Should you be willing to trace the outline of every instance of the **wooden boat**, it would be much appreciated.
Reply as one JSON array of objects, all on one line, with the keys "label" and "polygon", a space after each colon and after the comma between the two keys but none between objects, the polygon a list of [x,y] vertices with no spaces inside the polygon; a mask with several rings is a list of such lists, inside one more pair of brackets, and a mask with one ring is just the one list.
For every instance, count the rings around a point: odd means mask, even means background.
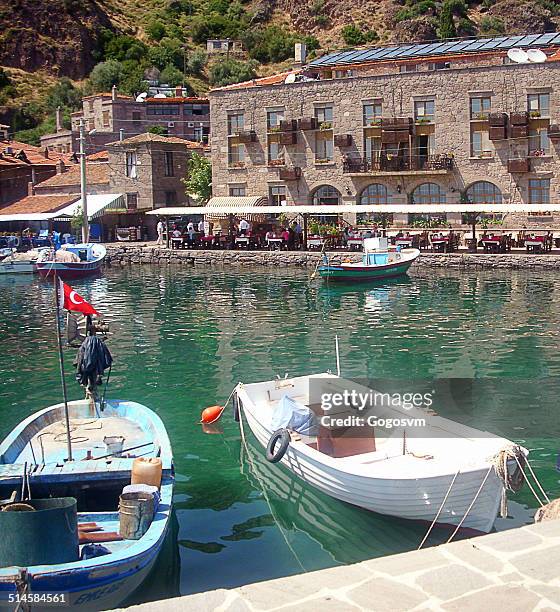
[{"label": "wooden boat", "polygon": [[1,251],[10,251],[8,252],[0,253],[0,274],[11,274],[15,273],[20,274],[32,274],[36,272],[36,263],[42,252],[50,250],[47,248],[41,248],[19,253],[12,249],[0,250]]},{"label": "wooden boat", "polygon": [[[239,384],[236,391],[239,409],[259,443],[266,448],[276,428],[274,421],[286,396],[309,410],[320,423],[316,436],[292,434],[281,462],[306,483],[337,499],[381,514],[466,528],[480,532],[490,532],[497,516],[505,486],[494,466],[505,449],[517,448],[524,456],[529,452],[504,439],[416,409],[406,410],[399,406],[384,406],[375,414],[392,419],[405,419],[404,423],[384,431],[384,436],[380,437],[380,428],[369,429],[369,434],[357,433],[354,427],[325,425],[321,422],[326,414],[317,402],[323,392],[336,393],[360,387],[333,374],[319,374],[251,384]],[[507,475],[511,478],[517,468],[517,461],[506,454]],[[424,419],[425,427],[412,429],[406,419]],[[334,414],[342,417],[355,416],[355,411],[348,408]]]},{"label": "wooden boat", "polygon": [[106,256],[106,249],[102,244],[96,243],[73,244],[68,244],[64,245],[57,251],[50,250],[46,253],[42,254],[37,263],[37,270],[40,275],[46,278],[54,278],[55,274],[62,279],[76,279],[90,276],[99,272]]},{"label": "wooden boat", "polygon": [[[93,409],[91,400],[68,402],[74,461],[66,461],[65,409],[63,403],[49,407],[30,416],[16,427],[0,445],[0,499],[9,498],[14,490],[20,490],[24,473],[29,473],[29,484],[33,499],[61,496],[72,496],[78,501],[78,527],[87,523],[95,525],[94,540],[97,533],[109,553],[98,557],[67,563],[25,567],[0,567],[0,600],[4,601],[25,587],[32,593],[67,593],[66,605],[78,610],[97,610],[114,608],[124,601],[145,579],[153,567],[162,546],[170,523],[174,477],[171,447],[164,425],[156,414],[141,404],[127,401],[108,400],[101,411],[98,402]],[[148,531],[138,540],[103,541],[119,530],[118,500],[124,486],[130,484],[132,464],[136,456],[161,457],[163,470],[160,504]],[[108,456],[104,438],[113,436],[124,436],[124,452]]]},{"label": "wooden boat", "polygon": [[331,264],[327,258],[325,264],[319,267],[318,271],[321,277],[335,281],[366,281],[388,279],[406,274],[412,264],[420,254],[419,249],[388,250],[386,238],[371,238],[363,240],[364,248],[364,254],[361,262],[343,262],[339,264]]}]

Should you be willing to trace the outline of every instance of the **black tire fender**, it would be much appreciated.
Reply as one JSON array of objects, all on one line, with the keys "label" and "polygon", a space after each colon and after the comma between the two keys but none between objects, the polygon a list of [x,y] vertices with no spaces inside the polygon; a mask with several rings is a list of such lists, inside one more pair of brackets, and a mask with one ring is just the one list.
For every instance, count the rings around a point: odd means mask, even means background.
[{"label": "black tire fender", "polygon": [[[282,428],[275,431],[272,435],[267,445],[266,452],[266,459],[272,463],[277,463],[282,459],[286,452],[291,440],[290,432],[286,428]],[[280,441],[279,447],[275,448],[278,441]]]}]

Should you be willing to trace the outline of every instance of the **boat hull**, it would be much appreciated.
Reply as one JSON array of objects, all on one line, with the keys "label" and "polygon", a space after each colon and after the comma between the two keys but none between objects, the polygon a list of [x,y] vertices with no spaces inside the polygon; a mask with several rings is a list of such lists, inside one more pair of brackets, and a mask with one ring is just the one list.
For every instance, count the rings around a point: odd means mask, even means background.
[{"label": "boat hull", "polygon": [[381,280],[398,277],[406,274],[412,264],[420,254],[419,250],[414,249],[404,252],[395,255],[400,259],[392,262],[380,264],[372,264],[342,263],[338,265],[332,265],[328,264],[320,266],[318,269],[320,276],[329,280],[338,281],[348,281],[352,282]]},{"label": "boat hull", "polygon": [[36,272],[36,266],[34,262],[22,261],[14,261],[10,262],[0,262],[0,274],[32,274]]},{"label": "boat hull", "polygon": [[[308,484],[337,499],[374,512],[406,519],[433,522],[443,502],[454,474],[444,474],[427,478],[382,478],[366,476],[338,469],[321,460],[321,454],[302,445],[290,444],[280,463]],[[437,524],[457,526],[475,497],[488,471],[488,467],[472,470],[459,474],[438,518]],[[492,468],[477,498],[462,524],[461,528],[487,534],[492,529],[498,512],[503,486]],[[242,412],[253,434],[262,447],[266,448],[272,434],[257,418],[255,405],[240,392],[238,396]]]},{"label": "boat hull", "polygon": [[102,265],[102,260],[92,262],[76,263],[42,262],[37,263],[37,272],[44,278],[54,278],[55,274],[60,278],[65,279],[78,279],[92,276],[100,272]]}]

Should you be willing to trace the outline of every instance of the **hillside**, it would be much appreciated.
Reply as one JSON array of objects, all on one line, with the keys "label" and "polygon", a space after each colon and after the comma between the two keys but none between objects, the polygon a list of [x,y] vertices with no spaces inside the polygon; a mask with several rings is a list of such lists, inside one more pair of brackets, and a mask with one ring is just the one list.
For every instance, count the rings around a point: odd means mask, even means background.
[{"label": "hillside", "polygon": [[[145,71],[156,67],[164,81],[173,85],[185,82],[193,94],[204,94],[211,85],[221,85],[267,74],[290,65],[295,40],[305,40],[312,54],[319,54],[337,47],[396,42],[422,41],[463,36],[530,33],[556,30],[560,21],[560,0],[345,0],[136,0],[12,0],[0,9],[0,67],[0,121],[9,120],[16,129],[35,128],[46,118],[55,102],[66,107],[67,115],[74,107],[81,94],[107,89],[115,83],[121,91],[132,94],[144,89]],[[246,54],[226,62],[207,57],[205,51],[206,38],[242,39]],[[70,78],[60,88],[59,78]],[[58,84],[59,89],[53,97],[52,88]]]}]

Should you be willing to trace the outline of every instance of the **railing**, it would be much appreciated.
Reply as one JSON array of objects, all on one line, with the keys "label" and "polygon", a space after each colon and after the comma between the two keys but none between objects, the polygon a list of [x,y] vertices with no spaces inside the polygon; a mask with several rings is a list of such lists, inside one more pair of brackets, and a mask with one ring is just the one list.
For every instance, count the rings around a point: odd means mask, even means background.
[{"label": "railing", "polygon": [[380,154],[373,157],[355,158],[346,159],[343,163],[343,173],[366,173],[379,171],[392,172],[417,171],[452,170],[454,166],[454,158],[449,155],[443,154],[408,156],[398,155]]}]

